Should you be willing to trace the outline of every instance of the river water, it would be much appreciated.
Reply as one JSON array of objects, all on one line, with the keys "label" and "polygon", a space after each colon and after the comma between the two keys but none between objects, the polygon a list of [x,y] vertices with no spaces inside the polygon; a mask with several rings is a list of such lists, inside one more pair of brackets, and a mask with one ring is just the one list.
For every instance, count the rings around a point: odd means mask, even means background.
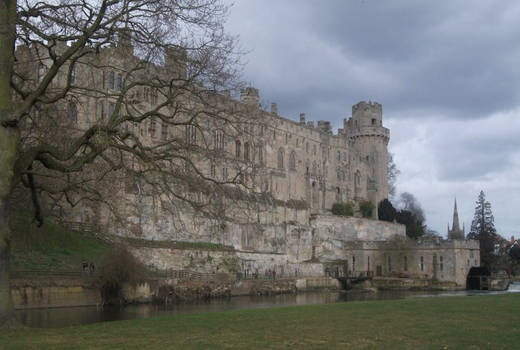
[{"label": "river water", "polygon": [[395,299],[458,296],[487,295],[520,292],[520,282],[511,285],[509,290],[504,292],[470,291],[439,292],[395,291],[362,292],[356,291],[334,291],[310,292],[299,294],[290,294],[267,296],[245,296],[169,305],[153,305],[149,304],[118,307],[114,306],[106,307],[75,307],[17,310],[18,317],[26,326],[43,328],[50,327],[63,327],[109,321],[135,319],[140,319],[163,315],[209,312],[223,310],[266,308],[271,307],[358,301],[385,300]]}]

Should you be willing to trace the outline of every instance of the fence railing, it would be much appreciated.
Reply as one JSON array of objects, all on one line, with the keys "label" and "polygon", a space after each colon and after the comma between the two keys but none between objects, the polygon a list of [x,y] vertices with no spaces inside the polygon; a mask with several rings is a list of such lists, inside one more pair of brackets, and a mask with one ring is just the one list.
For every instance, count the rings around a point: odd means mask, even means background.
[{"label": "fence railing", "polygon": [[10,277],[37,276],[48,276],[71,277],[81,277],[90,276],[90,274],[82,272],[77,270],[61,271],[36,270],[35,270],[10,270]]}]

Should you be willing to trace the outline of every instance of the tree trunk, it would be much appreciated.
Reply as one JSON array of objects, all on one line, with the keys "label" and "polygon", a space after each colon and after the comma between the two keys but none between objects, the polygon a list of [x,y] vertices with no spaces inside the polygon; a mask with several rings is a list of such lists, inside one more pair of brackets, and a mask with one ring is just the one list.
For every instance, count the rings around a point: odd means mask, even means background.
[{"label": "tree trunk", "polygon": [[19,323],[15,316],[11,295],[9,276],[10,231],[8,221],[7,200],[3,199],[0,199],[0,328],[4,328],[15,327],[19,325]]},{"label": "tree trunk", "polygon": [[8,221],[8,199],[15,182],[15,164],[18,154],[19,133],[17,120],[13,115],[14,108],[13,93],[10,83],[13,72],[14,60],[15,27],[16,15],[16,0],[0,0],[0,327],[10,327],[18,324],[14,314],[14,310],[11,295],[9,277],[10,237],[11,233]]}]

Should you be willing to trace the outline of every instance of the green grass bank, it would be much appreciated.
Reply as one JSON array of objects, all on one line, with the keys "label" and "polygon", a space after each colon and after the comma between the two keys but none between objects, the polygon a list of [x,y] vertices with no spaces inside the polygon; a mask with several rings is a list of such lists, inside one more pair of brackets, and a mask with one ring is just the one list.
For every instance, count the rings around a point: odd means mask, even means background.
[{"label": "green grass bank", "polygon": [[506,295],[441,298],[426,298],[386,301],[356,302],[249,310],[177,315],[140,320],[108,322],[70,328],[5,330],[0,333],[0,349],[7,349],[384,349],[519,349],[520,343],[520,295]]},{"label": "green grass bank", "polygon": [[98,264],[101,259],[109,250],[111,245],[93,237],[74,231],[68,230],[47,219],[41,228],[35,224],[30,213],[14,212],[10,216],[10,222],[13,232],[11,246],[11,270],[18,271],[25,271],[29,270],[54,272],[67,271],[81,271],[81,264],[84,260]]}]

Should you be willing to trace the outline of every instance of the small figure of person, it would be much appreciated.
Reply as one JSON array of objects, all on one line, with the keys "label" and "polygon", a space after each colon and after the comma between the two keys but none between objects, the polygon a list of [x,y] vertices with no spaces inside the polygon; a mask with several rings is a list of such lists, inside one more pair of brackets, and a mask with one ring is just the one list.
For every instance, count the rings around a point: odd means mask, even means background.
[{"label": "small figure of person", "polygon": [[87,275],[88,273],[89,265],[87,261],[83,261],[82,264],[82,275]]}]

